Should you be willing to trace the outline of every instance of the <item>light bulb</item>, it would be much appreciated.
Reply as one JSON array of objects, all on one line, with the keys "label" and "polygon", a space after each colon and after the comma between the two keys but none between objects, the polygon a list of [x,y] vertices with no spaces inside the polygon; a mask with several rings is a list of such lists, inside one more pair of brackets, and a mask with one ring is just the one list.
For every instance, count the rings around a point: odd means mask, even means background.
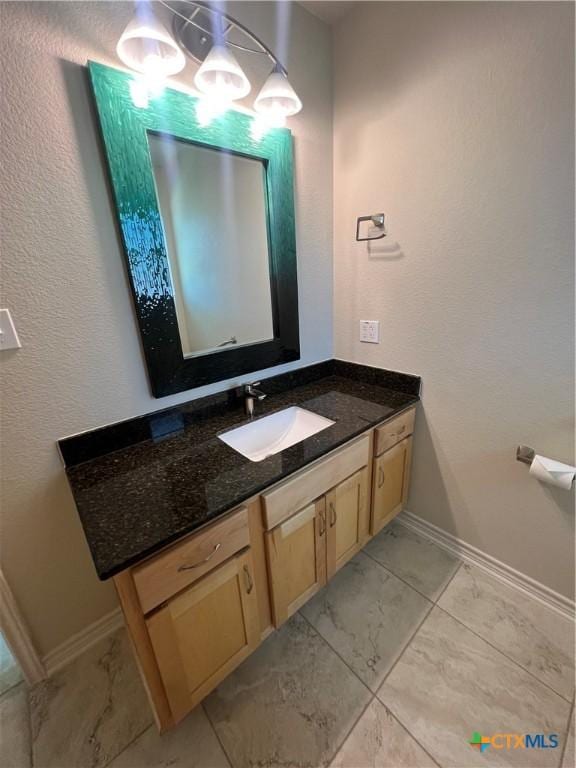
[{"label": "light bulb", "polygon": [[196,117],[201,127],[207,127],[213,120],[222,115],[227,111],[229,105],[229,101],[224,101],[220,99],[213,99],[206,96],[199,98],[196,104]]},{"label": "light bulb", "polygon": [[163,24],[146,8],[144,12],[136,13],[123,32],[117,45],[116,51],[121,61],[127,66],[136,71],[141,73],[154,80],[163,79],[180,71],[184,68],[186,62],[184,54]]},{"label": "light bulb", "polygon": [[193,79],[198,90],[214,99],[224,102],[242,98],[250,92],[251,88],[250,83],[234,56],[226,46],[217,44],[209,52]]},{"label": "light bulb", "polygon": [[148,89],[144,80],[135,78],[130,83],[130,93],[132,101],[135,107],[142,109],[146,109],[149,104],[149,98]]},{"label": "light bulb", "polygon": [[270,121],[272,125],[278,126],[287,117],[294,115],[302,109],[302,103],[284,73],[277,67],[269,76],[262,87],[255,101],[254,108],[258,113],[266,116]]}]

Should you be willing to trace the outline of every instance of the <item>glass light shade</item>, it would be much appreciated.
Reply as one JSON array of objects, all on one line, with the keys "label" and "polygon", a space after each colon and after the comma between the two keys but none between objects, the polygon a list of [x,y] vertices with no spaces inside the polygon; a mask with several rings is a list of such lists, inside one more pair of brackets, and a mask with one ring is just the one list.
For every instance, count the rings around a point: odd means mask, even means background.
[{"label": "glass light shade", "polygon": [[197,72],[194,79],[195,84],[199,91],[212,97],[225,101],[229,101],[242,98],[250,92],[251,86],[248,79],[230,50],[224,45],[215,44],[212,48]]},{"label": "glass light shade", "polygon": [[284,118],[298,113],[302,108],[302,103],[287,78],[282,72],[275,70],[269,76],[262,87],[255,101],[254,108],[256,112],[266,116],[274,121],[280,121]]},{"label": "glass light shade", "polygon": [[129,23],[122,34],[116,48],[117,54],[122,62],[130,68],[151,78],[161,79],[177,73],[183,69],[186,62],[184,54],[163,24],[148,10],[143,15],[136,14]]}]

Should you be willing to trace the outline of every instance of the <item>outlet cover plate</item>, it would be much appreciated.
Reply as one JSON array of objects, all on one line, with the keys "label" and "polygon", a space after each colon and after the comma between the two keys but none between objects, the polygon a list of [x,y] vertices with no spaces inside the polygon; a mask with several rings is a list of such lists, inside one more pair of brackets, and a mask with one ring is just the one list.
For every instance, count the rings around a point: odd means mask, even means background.
[{"label": "outlet cover plate", "polygon": [[360,341],[368,343],[379,343],[379,320],[360,320]]}]

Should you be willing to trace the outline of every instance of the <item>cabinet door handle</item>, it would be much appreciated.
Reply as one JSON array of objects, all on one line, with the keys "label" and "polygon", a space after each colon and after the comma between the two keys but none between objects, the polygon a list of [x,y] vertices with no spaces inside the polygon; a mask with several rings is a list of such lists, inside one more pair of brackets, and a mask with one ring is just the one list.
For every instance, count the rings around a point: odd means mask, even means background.
[{"label": "cabinet door handle", "polygon": [[179,572],[185,571],[197,568],[203,565],[211,559],[221,547],[221,543],[219,543],[214,546],[213,550],[207,557],[200,561],[196,563],[187,565],[182,565],[177,568]]},{"label": "cabinet door handle", "polygon": [[244,564],[243,568],[245,577],[246,591],[247,594],[250,594],[253,588],[253,582],[248,566]]},{"label": "cabinet door handle", "polygon": [[378,475],[378,488],[381,488],[384,483],[385,478],[385,474],[383,468],[379,466]]},{"label": "cabinet door handle", "polygon": [[318,515],[319,519],[319,536],[323,536],[325,532],[326,528],[325,514],[324,510],[321,510]]},{"label": "cabinet door handle", "polygon": [[336,524],[337,516],[335,506],[333,502],[330,502],[329,506],[330,514],[330,527],[332,527]]}]

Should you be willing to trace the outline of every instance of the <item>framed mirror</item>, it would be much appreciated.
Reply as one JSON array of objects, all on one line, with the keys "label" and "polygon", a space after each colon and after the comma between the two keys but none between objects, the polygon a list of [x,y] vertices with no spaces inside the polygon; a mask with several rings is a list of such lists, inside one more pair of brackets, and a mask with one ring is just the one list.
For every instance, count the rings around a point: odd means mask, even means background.
[{"label": "framed mirror", "polygon": [[89,67],[110,174],[144,352],[153,395],[159,397],[299,359],[299,332],[293,186],[292,139],[288,129],[273,129],[258,137],[251,116],[232,110],[202,126],[199,100],[181,91],[167,89],[143,105],[134,96],[134,76],[93,62]]}]

